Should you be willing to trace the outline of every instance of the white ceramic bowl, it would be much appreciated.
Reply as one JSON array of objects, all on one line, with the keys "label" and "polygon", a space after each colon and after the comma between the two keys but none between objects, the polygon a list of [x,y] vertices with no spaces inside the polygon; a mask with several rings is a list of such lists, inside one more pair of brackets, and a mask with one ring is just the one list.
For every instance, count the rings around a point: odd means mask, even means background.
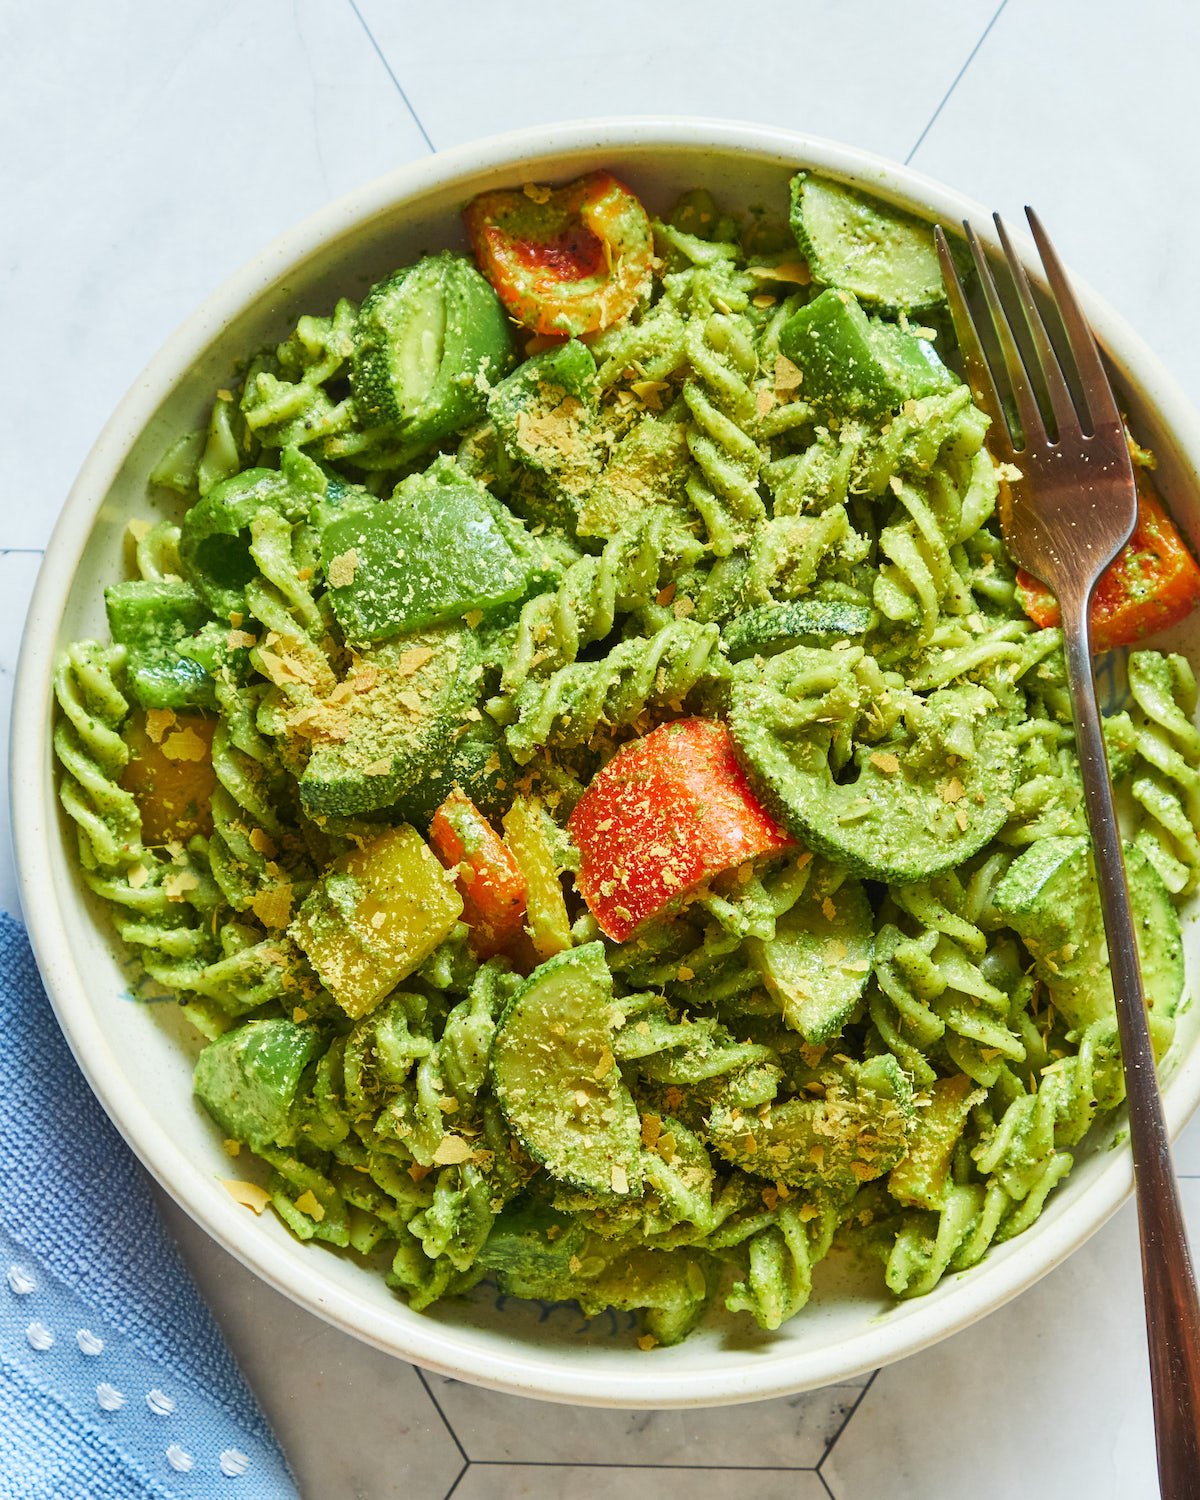
[{"label": "white ceramic bowl", "polygon": [[[980,206],[915,173],[851,148],[775,129],[704,120],[624,119],[542,128],[485,141],[408,166],[327,207],[273,243],[227,282],[176,332],[121,401],[86,461],[56,527],[34,595],[21,657],[13,724],[12,799],[23,904],[41,969],[62,1027],[91,1085],[135,1152],[174,1198],[230,1252],[295,1301],[359,1338],[439,1372],[518,1393],[571,1402],[643,1408],[733,1403],[836,1382],[925,1347],[990,1312],[1043,1275],[1101,1226],[1131,1191],[1128,1150],[1112,1149],[1121,1121],[1099,1131],[1033,1228],[923,1298],[898,1304],[838,1256],[821,1268],[812,1305],[776,1335],[759,1334],[719,1317],[679,1347],[642,1353],[628,1336],[631,1318],[612,1316],[585,1328],[576,1312],[497,1300],[482,1289],[467,1301],[415,1314],[376,1276],[334,1252],[296,1242],[270,1213],[256,1219],[219,1185],[232,1171],[215,1128],[191,1098],[190,1075],[197,1042],[169,1007],[130,1003],[121,957],[105,916],[77,879],[71,834],[58,810],[50,749],[53,663],[64,642],[104,631],[102,585],[120,576],[122,539],[127,519],[147,514],[146,475],[172,436],[198,423],[241,354],[285,335],[300,312],[327,310],[338,294],[359,295],[371,280],[427,249],[463,244],[458,209],[483,187],[571,177],[598,166],[610,166],[659,210],[686,186],[707,185],[731,205],[783,204],[788,175],[801,165],[843,177],[931,218],[987,220]],[[1122,376],[1141,437],[1159,452],[1164,490],[1194,544],[1200,541],[1196,488],[1200,435],[1197,417],[1153,355],[1107,305],[1084,295],[1093,324]],[[1200,1099],[1200,1014],[1185,1012],[1163,1086],[1169,1124],[1176,1133]],[[1194,921],[1187,942],[1192,975],[1200,958]]]}]

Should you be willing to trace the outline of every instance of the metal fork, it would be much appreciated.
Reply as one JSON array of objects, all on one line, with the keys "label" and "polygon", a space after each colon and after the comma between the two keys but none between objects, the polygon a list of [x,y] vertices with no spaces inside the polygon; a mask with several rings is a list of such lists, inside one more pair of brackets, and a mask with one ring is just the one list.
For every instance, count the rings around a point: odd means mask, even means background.
[{"label": "metal fork", "polygon": [[[988,445],[1013,476],[1002,490],[1000,517],[1006,545],[1019,564],[1050,587],[1059,601],[1076,739],[1114,987],[1134,1160],[1160,1487],[1163,1500],[1196,1500],[1200,1495],[1200,1310],[1158,1087],[1121,847],[1092,672],[1088,615],[1093,585],[1132,533],[1137,513],[1136,486],[1123,424],[1097,345],[1053,247],[1034,211],[1026,211],[1083,399],[1079,407],[1001,217],[994,218],[1022,322],[1010,321],[979,239],[969,223],[963,223],[1006,380],[998,381],[971,313],[944,232],[934,230],[950,307],[973,398],[993,419]],[[1048,397],[1054,435],[1047,431],[1034,380]],[[999,392],[1005,383],[1018,421],[1011,422]]]}]

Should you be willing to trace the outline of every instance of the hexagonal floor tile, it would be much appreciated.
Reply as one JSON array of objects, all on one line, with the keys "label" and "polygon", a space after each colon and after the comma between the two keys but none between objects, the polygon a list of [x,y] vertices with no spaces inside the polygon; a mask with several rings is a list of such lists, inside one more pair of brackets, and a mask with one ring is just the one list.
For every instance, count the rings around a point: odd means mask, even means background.
[{"label": "hexagonal floor tile", "polygon": [[813,1467],[820,1461],[862,1389],[844,1384],[771,1401],[704,1410],[630,1411],[569,1407],[539,1407],[529,1401],[430,1375],[430,1386],[470,1460],[596,1463],[624,1460],[632,1465]]},{"label": "hexagonal floor tile", "polygon": [[453,1500],[606,1500],[656,1500],[685,1495],[692,1500],[828,1500],[828,1493],[815,1471],[773,1471],[737,1469],[707,1470],[606,1466],[502,1465],[472,1465],[453,1492]]}]

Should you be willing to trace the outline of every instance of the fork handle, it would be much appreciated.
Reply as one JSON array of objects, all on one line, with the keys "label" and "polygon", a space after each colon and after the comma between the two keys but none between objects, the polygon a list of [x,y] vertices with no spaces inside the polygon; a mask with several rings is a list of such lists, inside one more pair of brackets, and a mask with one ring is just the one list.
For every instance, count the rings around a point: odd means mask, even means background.
[{"label": "fork handle", "polygon": [[1115,996],[1134,1162],[1161,1500],[1200,1500],[1200,1308],[1157,1081],[1121,843],[1094,685],[1086,597],[1062,605],[1065,648],[1079,759]]}]

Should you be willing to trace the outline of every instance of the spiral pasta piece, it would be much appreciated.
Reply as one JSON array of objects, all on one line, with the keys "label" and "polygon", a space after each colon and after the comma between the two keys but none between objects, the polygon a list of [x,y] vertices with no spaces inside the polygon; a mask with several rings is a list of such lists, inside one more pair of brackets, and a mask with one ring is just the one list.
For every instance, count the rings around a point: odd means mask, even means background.
[{"label": "spiral pasta piece", "polygon": [[970,590],[959,573],[944,531],[927,498],[912,483],[897,481],[896,492],[908,519],[885,528],[880,537],[880,549],[887,561],[881,567],[873,589],[874,604],[887,619],[914,627],[918,646],[930,639],[944,609],[955,615],[968,615],[972,606]]},{"label": "spiral pasta piece", "polygon": [[618,616],[647,608],[659,592],[662,575],[694,561],[702,549],[669,511],[656,508],[608,540],[600,556],[585,555],[573,563],[554,592],[537,595],[522,607],[511,654],[500,679],[503,693],[514,693],[530,676],[546,674],[576,660],[581,649],[611,634]]},{"label": "spiral pasta piece", "polygon": [[274,857],[289,835],[275,807],[271,788],[262,763],[235,745],[228,722],[221,720],[213,733],[212,762],[217,784],[212,801],[213,833],[208,845],[212,873],[230,905],[237,911],[246,911],[260,892],[272,884],[271,876]]},{"label": "spiral pasta piece", "polygon": [[149,976],[168,987],[193,988],[190,982],[213,954],[214,942],[197,920],[194,908],[183,897],[198,887],[200,877],[191,863],[173,867],[149,856],[126,872],[106,874],[88,872],[85,877],[91,889],[112,905],[114,926],[122,940],[137,951]]},{"label": "spiral pasta piece", "polygon": [[54,733],[54,751],[64,771],[59,786],[60,801],[78,828],[80,852],[86,869],[115,871],[134,862],[141,853],[141,820],[135,798],[118,783],[130,756],[120,732],[130,706],[114,679],[126,656],[123,647],[106,648],[92,640],[72,644],[59,660],[54,679],[55,695],[62,715]]},{"label": "spiral pasta piece", "polygon": [[129,758],[117,727],[124,722],[129,705],[113,679],[124,651],[85,642],[72,647],[61,660],[56,677],[56,692],[63,716],[55,732],[55,752],[64,770],[59,795],[78,828],[84,877],[93,891],[111,905],[116,934],[138,954],[147,976],[168,989],[213,999],[224,1014],[237,1015],[279,996],[286,981],[278,950],[257,931],[220,921],[221,865],[210,856],[211,842],[198,838],[176,856],[165,858],[143,846],[137,802],[116,780]]},{"label": "spiral pasta piece", "polygon": [[357,420],[352,399],[333,400],[324,387],[343,372],[353,350],[356,306],[347,299],[339,300],[331,318],[302,316],[292,337],[277,347],[273,359],[261,360],[246,375],[239,406],[247,427],[257,443],[267,448],[320,444],[322,448],[332,439],[351,430]]},{"label": "spiral pasta piece", "polygon": [[623,1027],[613,1041],[614,1056],[634,1066],[639,1073],[658,1082],[670,1085],[706,1083],[740,1073],[750,1065],[774,1063],[775,1054],[771,1048],[761,1043],[737,1041],[727,1028],[709,1017],[674,1020],[668,1011],[656,1007],[640,1014],[635,1025]]},{"label": "spiral pasta piece", "polygon": [[576,662],[560,668],[544,681],[528,680],[515,696],[517,720],[506,728],[507,746],[518,764],[526,764],[541,747],[564,748],[587,744],[599,730],[632,724],[646,709],[680,705],[697,685],[719,679],[725,671],[718,627],[683,618],[669,623],[651,637],[622,641],[598,662]]},{"label": "spiral pasta piece", "polygon": [[1184,657],[1143,651],[1131,653],[1127,663],[1130,691],[1137,711],[1132,738],[1139,767],[1131,782],[1130,792],[1143,813],[1135,838],[1173,894],[1180,896],[1192,893],[1200,882],[1200,737],[1192,719],[1196,702],[1196,683],[1190,666]]},{"label": "spiral pasta piece", "polygon": [[1019,742],[1023,741],[1018,784],[1013,793],[1009,819],[997,837],[1002,844],[1019,849],[1046,837],[1084,832],[1086,825],[1082,804],[1082,790],[1077,763],[1074,757],[1072,733],[1069,727],[1044,719],[1031,721],[1013,736]]},{"label": "spiral pasta piece", "polygon": [[619,325],[593,341],[592,350],[597,360],[597,385],[600,391],[609,390],[632,371],[642,379],[654,381],[668,380],[686,364],[685,322],[674,300],[664,297],[638,320]]},{"label": "spiral pasta piece", "polygon": [[[785,455],[766,464],[761,475],[771,492],[773,516],[778,517],[845,506],[849,498],[856,463],[863,437],[863,429],[856,424],[846,424],[838,434],[824,432],[800,453]],[[761,422],[764,427],[774,413],[767,413]],[[782,407],[775,411],[789,411],[791,407]]]},{"label": "spiral pasta piece", "polygon": [[814,1267],[829,1252],[837,1225],[837,1215],[831,1210],[815,1211],[812,1205],[798,1201],[780,1202],[771,1214],[772,1222],[753,1235],[744,1248],[744,1277],[733,1284],[724,1303],[730,1311],[748,1311],[762,1328],[776,1329],[802,1309],[811,1297]]},{"label": "spiral pasta piece", "polygon": [[[250,554],[259,569],[265,583],[274,589],[295,622],[311,637],[318,639],[324,634],[324,623],[315,603],[310,582],[302,575],[300,566],[294,555],[295,527],[277,511],[268,508],[261,511],[251,522]],[[260,596],[252,596],[251,613],[262,620],[260,610],[266,606]],[[310,577],[312,570],[310,566],[307,571]]]},{"label": "spiral pasta piece", "polygon": [[932,1058],[942,1051],[957,1068],[989,1088],[995,1081],[1002,1061],[1024,1062],[1028,1053],[1025,1038],[1011,1020],[1012,997],[989,979],[983,967],[989,940],[975,920],[999,871],[993,864],[972,894],[972,909],[967,906],[967,893],[952,875],[932,884],[893,888],[890,897],[920,929],[911,937],[892,924],[885,925],[876,936],[873,983],[867,999],[871,1018],[882,1041],[920,1087],[928,1085],[937,1075]]},{"label": "spiral pasta piece", "polygon": [[920,1296],[932,1290],[950,1268],[960,1269],[980,1258],[997,1233],[999,1215],[1009,1200],[1001,1188],[987,1189],[976,1183],[956,1184],[949,1191],[945,1205],[938,1211],[910,1214],[897,1235],[887,1258],[885,1277],[889,1290],[899,1297]]},{"label": "spiral pasta piece", "polygon": [[[740,880],[733,890],[701,896],[695,904],[708,913],[723,936],[739,942],[748,937],[768,942],[775,938],[777,923],[801,898],[808,886],[812,870],[811,857],[805,854],[786,861],[772,870],[750,872],[748,879]],[[715,937],[705,937],[697,951],[710,951],[715,945]]]},{"label": "spiral pasta piece", "polygon": [[161,522],[147,528],[135,540],[135,558],[137,574],[144,580],[157,582],[180,578],[182,570],[179,551],[180,528],[169,522]]},{"label": "spiral pasta piece", "polygon": [[717,556],[728,555],[766,515],[757,484],[763,454],[748,429],[754,425],[756,410],[750,384],[757,370],[757,355],[745,324],[729,314],[713,312],[701,326],[689,325],[686,347],[693,377],[684,384],[682,396],[692,419],[686,440],[695,468],[686,485],[688,499],[705,523],[711,548]]},{"label": "spiral pasta piece", "polygon": [[1012,621],[999,625],[978,620],[985,633],[976,635],[965,622],[944,620],[935,626],[925,651],[925,663],[910,675],[909,682],[917,691],[927,691],[964,679],[981,682],[999,697],[1011,697],[1015,685],[1061,648],[1061,632],[1054,629],[1036,630],[1027,621]]},{"label": "spiral pasta piece", "polygon": [[[927,397],[908,405],[886,423],[880,433],[863,446],[856,470],[857,488],[874,498],[884,495],[897,475],[916,479],[930,473],[940,461],[951,467],[957,490],[964,494],[973,482],[983,487],[974,492],[965,515],[979,518],[974,525],[980,525],[995,503],[998,486],[994,466],[986,455],[977,468],[974,461],[981,451],[989,420],[972,404],[969,389],[958,385],[947,394]],[[953,540],[961,542],[973,527],[956,526]]]}]

